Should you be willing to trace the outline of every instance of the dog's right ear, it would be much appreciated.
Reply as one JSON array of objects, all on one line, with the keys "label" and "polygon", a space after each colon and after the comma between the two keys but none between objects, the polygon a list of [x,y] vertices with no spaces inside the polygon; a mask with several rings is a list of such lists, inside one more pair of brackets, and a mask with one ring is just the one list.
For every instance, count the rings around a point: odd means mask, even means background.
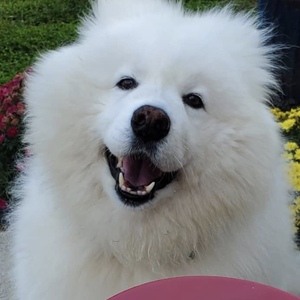
[{"label": "dog's right ear", "polygon": [[162,14],[160,13],[169,14],[179,13],[183,12],[181,0],[113,0],[97,0],[92,3],[92,10],[91,14],[87,16],[84,20],[82,25],[80,29],[80,34],[84,36],[96,26],[102,28],[100,27],[110,26],[116,23],[126,20],[144,16],[150,14]]}]

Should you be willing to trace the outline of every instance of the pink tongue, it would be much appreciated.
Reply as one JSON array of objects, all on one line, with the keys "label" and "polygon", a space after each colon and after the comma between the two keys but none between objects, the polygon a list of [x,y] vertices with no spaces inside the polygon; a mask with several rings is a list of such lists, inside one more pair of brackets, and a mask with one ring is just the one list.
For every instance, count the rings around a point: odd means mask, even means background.
[{"label": "pink tongue", "polygon": [[156,179],[162,175],[162,171],[155,167],[149,159],[144,157],[145,158],[139,158],[132,156],[127,156],[123,158],[123,165],[124,179],[129,182],[132,186],[136,187],[140,186],[144,186],[148,185]]}]

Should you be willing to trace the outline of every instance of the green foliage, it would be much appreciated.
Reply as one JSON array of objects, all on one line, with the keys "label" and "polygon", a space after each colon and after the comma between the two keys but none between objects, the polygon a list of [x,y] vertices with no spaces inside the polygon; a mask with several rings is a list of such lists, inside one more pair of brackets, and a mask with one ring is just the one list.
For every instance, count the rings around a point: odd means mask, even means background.
[{"label": "green foliage", "polygon": [[184,2],[188,8],[195,9],[202,9],[211,8],[216,6],[220,6],[221,7],[226,5],[229,3],[233,5],[236,9],[241,10],[250,10],[254,8],[256,4],[256,0],[236,0],[232,1],[224,0],[185,0]]},{"label": "green foliage", "polygon": [[71,42],[76,37],[76,27],[80,18],[88,9],[88,0],[13,0],[1,0],[0,5],[1,18],[0,21],[0,42],[1,46],[0,57],[0,84],[6,82],[10,79],[17,73],[23,70],[32,64],[38,54],[50,49],[53,49],[61,45]]},{"label": "green foliage", "polygon": [[[76,33],[76,27],[80,19],[89,10],[89,0],[0,0],[0,49],[0,84],[8,81],[17,73],[22,71],[32,64],[38,54],[50,49],[69,43],[74,40]],[[230,2],[228,0],[185,0],[184,2],[189,9],[199,9],[208,8],[217,5],[222,6]],[[256,0],[235,0],[231,1],[239,9],[250,9],[254,7]]]},{"label": "green foliage", "polygon": [[57,23],[72,23],[77,21],[78,15],[82,15],[86,11],[88,7],[88,1],[86,0],[15,0],[14,1],[8,0],[2,0],[0,5],[2,13],[1,14],[1,18],[2,20],[21,25],[21,24],[25,25],[38,26],[42,24]]},{"label": "green foliage", "polygon": [[7,81],[17,73],[22,71],[30,65],[39,53],[43,52],[49,49],[52,49],[69,42],[75,37],[75,29],[73,24],[42,24],[38,26],[31,25],[27,25],[26,28],[13,24],[5,23],[5,34],[3,33],[4,29],[0,28],[1,43],[0,62],[1,60],[0,79],[0,83],[3,83]]}]

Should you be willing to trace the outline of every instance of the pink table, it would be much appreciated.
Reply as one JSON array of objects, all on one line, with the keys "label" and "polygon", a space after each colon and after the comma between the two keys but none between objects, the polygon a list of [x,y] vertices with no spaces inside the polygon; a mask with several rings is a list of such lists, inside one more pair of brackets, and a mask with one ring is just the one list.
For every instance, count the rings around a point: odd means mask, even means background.
[{"label": "pink table", "polygon": [[119,294],[107,300],[166,300],[170,299],[175,300],[259,300],[300,300],[300,298],[269,286],[268,286],[254,282],[244,280],[212,276],[188,276],[184,277],[180,277],[165,279],[147,283],[130,289]]}]

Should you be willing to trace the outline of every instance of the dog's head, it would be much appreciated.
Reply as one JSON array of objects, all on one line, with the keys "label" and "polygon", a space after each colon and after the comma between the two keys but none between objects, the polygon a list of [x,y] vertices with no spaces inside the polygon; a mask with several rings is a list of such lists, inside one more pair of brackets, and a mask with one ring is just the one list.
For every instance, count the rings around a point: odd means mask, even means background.
[{"label": "dog's head", "polygon": [[256,204],[272,176],[272,167],[279,152],[278,140],[274,122],[264,104],[276,83],[272,73],[271,48],[265,46],[266,32],[258,30],[254,20],[244,15],[235,15],[228,9],[199,13],[184,12],[180,4],[161,0],[99,0],[93,11],[93,16],[84,22],[77,42],[48,54],[36,65],[35,72],[29,81],[26,96],[29,109],[29,128],[27,137],[35,154],[44,161],[51,176],[64,195],[67,204],[82,212],[84,203],[89,203],[85,219],[99,220],[99,210],[103,218],[124,226],[127,219],[119,216],[124,210],[134,219],[146,209],[136,212],[136,208],[154,207],[152,221],[142,220],[145,225],[152,229],[156,221],[170,223],[162,228],[187,225],[188,232],[195,226],[212,226],[211,221],[214,217],[217,223],[238,211],[242,211],[244,206]]}]

